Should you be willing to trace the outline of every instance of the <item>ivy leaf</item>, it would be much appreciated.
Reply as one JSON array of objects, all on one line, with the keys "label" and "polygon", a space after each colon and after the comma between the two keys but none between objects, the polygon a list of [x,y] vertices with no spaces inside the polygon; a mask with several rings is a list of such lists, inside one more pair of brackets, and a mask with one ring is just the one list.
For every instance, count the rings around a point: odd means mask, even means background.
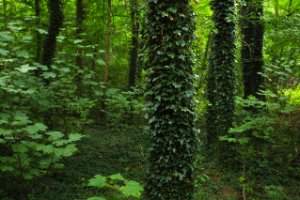
[{"label": "ivy leaf", "polygon": [[121,188],[121,192],[127,197],[132,196],[136,198],[140,198],[141,194],[143,190],[143,187],[138,182],[134,181],[128,181],[125,186]]},{"label": "ivy leaf", "polygon": [[101,175],[96,175],[91,179],[89,181],[88,186],[97,187],[97,188],[101,188],[105,186],[107,181],[107,178]]}]

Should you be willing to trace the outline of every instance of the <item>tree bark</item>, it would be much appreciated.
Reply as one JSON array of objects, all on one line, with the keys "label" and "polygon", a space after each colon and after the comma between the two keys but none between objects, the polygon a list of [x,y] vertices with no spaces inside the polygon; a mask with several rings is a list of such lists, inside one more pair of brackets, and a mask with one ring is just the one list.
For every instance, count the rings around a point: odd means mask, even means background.
[{"label": "tree bark", "polygon": [[[40,61],[42,45],[42,35],[38,32],[40,31],[36,31],[36,62],[39,62]],[[35,0],[35,11],[36,23],[36,27],[37,29],[40,28],[41,21],[40,20],[40,16],[41,18],[40,13],[41,12],[40,5],[40,0]]]},{"label": "tree bark", "polygon": [[246,98],[251,95],[257,97],[258,99],[265,100],[265,96],[260,94],[260,91],[265,89],[264,69],[263,48],[264,26],[262,21],[263,13],[263,0],[246,0],[245,4],[241,5],[240,10],[240,27],[242,38],[241,59],[241,63],[243,72],[244,86],[244,97]]},{"label": "tree bark", "polygon": [[[83,31],[83,23],[85,16],[85,12],[83,2],[83,0],[76,0],[76,37],[79,41],[80,40],[82,39],[81,35]],[[77,66],[82,69],[83,65],[82,56],[82,47],[81,49],[78,45],[77,49],[76,62],[76,64]]]},{"label": "tree bark", "polygon": [[107,0],[107,27],[106,42],[105,55],[104,76],[104,83],[107,84],[108,80],[108,72],[109,60],[110,50],[111,32],[111,6],[112,8],[111,0]]},{"label": "tree bark", "polygon": [[139,7],[138,0],[130,0],[130,8],[131,28],[131,34],[132,32],[131,41],[131,45],[129,63],[128,83],[128,88],[131,89],[136,86],[137,73],[138,67],[137,68],[138,63],[138,59],[139,39]]},{"label": "tree bark", "polygon": [[63,22],[62,1],[60,0],[50,0],[48,5],[50,14],[49,19],[48,33],[45,40],[42,55],[41,63],[44,65],[48,66],[48,70],[51,70],[51,66],[53,62],[53,59],[55,55],[56,46],[57,42],[56,38],[59,34],[60,30],[61,27],[62,29]]}]

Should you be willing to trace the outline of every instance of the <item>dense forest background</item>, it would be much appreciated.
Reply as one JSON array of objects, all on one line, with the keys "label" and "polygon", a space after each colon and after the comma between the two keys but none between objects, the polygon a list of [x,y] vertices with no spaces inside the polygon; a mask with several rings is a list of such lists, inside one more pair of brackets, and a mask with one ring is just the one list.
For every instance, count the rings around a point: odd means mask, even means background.
[{"label": "dense forest background", "polygon": [[295,200],[300,199],[300,157],[299,153],[300,123],[300,0],[202,0],[198,1],[178,0],[101,0],[0,0],[0,189],[0,200],[65,200],[86,199],[93,200],[136,199],[159,200],[228,200],[232,199]]}]

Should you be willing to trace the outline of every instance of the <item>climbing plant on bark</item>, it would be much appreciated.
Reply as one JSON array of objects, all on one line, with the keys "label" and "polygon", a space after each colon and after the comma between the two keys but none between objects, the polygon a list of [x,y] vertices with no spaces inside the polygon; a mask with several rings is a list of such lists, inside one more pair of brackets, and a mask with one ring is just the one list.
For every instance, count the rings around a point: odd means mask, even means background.
[{"label": "climbing plant on bark", "polygon": [[210,59],[207,88],[207,97],[209,101],[207,120],[207,125],[208,143],[209,147],[215,147],[219,146],[220,152],[226,152],[225,149],[220,147],[219,136],[226,135],[232,124],[234,117],[235,103],[234,105],[236,76],[235,67],[235,53],[236,49],[235,40],[235,1],[233,0],[220,1],[216,0],[211,0],[211,7],[214,13],[213,16],[214,26],[215,24],[214,32],[212,36],[212,50]]},{"label": "climbing plant on bark", "polygon": [[145,97],[147,101],[147,115],[149,126],[149,131],[151,138],[151,146],[149,162],[149,171],[144,195],[146,200],[187,200],[192,199],[193,193],[193,185],[194,157],[196,149],[196,143],[197,139],[194,127],[193,92],[193,82],[194,78],[192,69],[193,65],[190,48],[192,43],[194,28],[194,15],[188,0],[166,0],[162,1],[152,0],[146,0],[147,5],[145,33],[147,52],[147,57],[145,61],[147,72],[147,84]]}]

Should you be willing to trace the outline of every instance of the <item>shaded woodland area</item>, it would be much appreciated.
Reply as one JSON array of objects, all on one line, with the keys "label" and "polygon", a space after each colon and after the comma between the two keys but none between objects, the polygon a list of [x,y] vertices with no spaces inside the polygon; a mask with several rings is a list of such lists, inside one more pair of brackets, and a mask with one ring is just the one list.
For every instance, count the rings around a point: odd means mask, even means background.
[{"label": "shaded woodland area", "polygon": [[0,200],[121,200],[125,199],[168,200],[300,200],[300,22],[300,0],[100,0],[0,0]]}]

